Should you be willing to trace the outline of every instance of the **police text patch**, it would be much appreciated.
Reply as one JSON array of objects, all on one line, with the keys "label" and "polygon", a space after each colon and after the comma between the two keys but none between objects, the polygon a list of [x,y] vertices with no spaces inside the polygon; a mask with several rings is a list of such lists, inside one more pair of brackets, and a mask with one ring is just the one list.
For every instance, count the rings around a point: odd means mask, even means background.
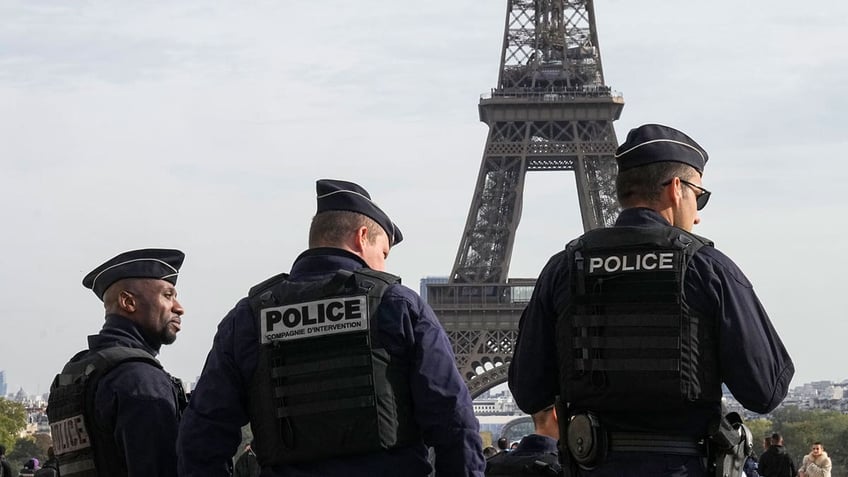
[{"label": "police text patch", "polygon": [[90,447],[91,443],[84,422],[83,415],[78,415],[52,423],[50,425],[54,449],[57,454],[62,454]]},{"label": "police text patch", "polygon": [[623,272],[642,271],[674,270],[675,266],[675,252],[662,251],[647,252],[623,254],[617,254],[606,256],[588,256],[588,274],[619,273]]},{"label": "police text patch", "polygon": [[260,313],[261,342],[265,343],[313,337],[355,331],[367,330],[369,326],[369,316],[366,296],[353,296],[328,299],[262,309]]}]

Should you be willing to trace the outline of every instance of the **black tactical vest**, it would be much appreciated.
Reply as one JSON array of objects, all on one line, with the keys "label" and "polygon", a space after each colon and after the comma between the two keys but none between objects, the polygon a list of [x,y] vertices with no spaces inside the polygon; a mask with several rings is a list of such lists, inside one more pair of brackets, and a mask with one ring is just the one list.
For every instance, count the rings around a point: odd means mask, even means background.
[{"label": "black tactical vest", "polygon": [[562,392],[571,409],[595,411],[656,411],[679,410],[697,402],[717,402],[720,398],[720,381],[716,352],[717,331],[713,323],[687,307],[683,295],[687,266],[697,249],[712,242],[674,227],[616,227],[592,230],[566,247],[569,256],[571,301],[558,319],[557,336]]},{"label": "black tactical vest", "polygon": [[407,445],[420,440],[420,433],[414,420],[406,364],[388,354],[379,342],[376,315],[384,290],[400,280],[396,276],[367,269],[361,269],[354,272],[340,270],[331,279],[315,282],[291,282],[286,274],[279,275],[251,289],[249,299],[261,333],[258,363],[249,391],[249,411],[255,451],[262,467],[379,451]]},{"label": "black tactical vest", "polygon": [[[95,394],[99,380],[118,365],[130,361],[139,361],[163,369],[157,359],[141,349],[116,346],[93,352],[86,350],[76,354],[54,379],[50,390],[47,413],[50,424],[54,450],[60,465],[59,472],[64,477],[118,476],[127,474],[123,450],[116,446],[110,430],[93,419]],[[184,409],[187,399],[180,380],[171,377],[174,388],[174,399],[180,413]]]}]

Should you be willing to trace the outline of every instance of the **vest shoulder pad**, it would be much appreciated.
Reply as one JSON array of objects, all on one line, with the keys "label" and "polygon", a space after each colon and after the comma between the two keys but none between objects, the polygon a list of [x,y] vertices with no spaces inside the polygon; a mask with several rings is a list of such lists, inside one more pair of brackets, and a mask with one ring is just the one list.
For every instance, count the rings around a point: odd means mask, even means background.
[{"label": "vest shoulder pad", "polygon": [[256,296],[260,294],[265,290],[272,288],[275,284],[281,281],[288,279],[289,275],[288,273],[281,273],[267,279],[260,283],[250,288],[248,295],[250,297]]},{"label": "vest shoulder pad", "polygon": [[360,268],[362,269],[355,270],[354,273],[356,275],[362,276],[379,280],[383,282],[387,285],[400,284],[402,279],[398,276],[385,272],[373,270],[369,268]]},{"label": "vest shoulder pad", "polygon": [[623,247],[637,245],[661,245],[666,246],[671,245],[681,250],[686,254],[691,256],[703,246],[713,246],[713,242],[706,238],[691,233],[677,227],[668,226],[652,227],[628,226],[618,226],[614,227],[594,229],[569,243],[565,250],[572,251],[586,247]]},{"label": "vest shoulder pad", "polygon": [[[93,377],[102,377],[117,366],[125,362],[134,361],[144,362],[162,370],[163,368],[160,362],[148,352],[141,349],[122,346],[114,346],[93,352],[85,351],[76,354],[73,360],[64,366],[61,374],[57,375],[53,385],[66,385],[79,379],[89,379]],[[82,358],[77,360],[77,356]]]}]

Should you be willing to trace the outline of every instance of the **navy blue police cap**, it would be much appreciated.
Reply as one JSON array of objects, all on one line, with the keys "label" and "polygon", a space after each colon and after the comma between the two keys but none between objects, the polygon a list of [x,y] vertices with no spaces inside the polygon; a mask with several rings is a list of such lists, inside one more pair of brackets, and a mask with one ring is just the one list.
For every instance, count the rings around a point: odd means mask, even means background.
[{"label": "navy blue police cap", "polygon": [[164,280],[176,285],[179,269],[184,261],[184,253],[178,250],[168,249],[141,249],[124,252],[100,265],[85,276],[82,282],[83,286],[90,289],[102,300],[105,292],[110,286],[120,280],[130,278],[148,278]]},{"label": "navy blue police cap", "polygon": [[656,124],[645,124],[629,131],[625,142],[618,147],[615,154],[619,172],[657,162],[677,162],[687,164],[694,168],[702,175],[708,158],[707,152],[691,138],[682,132],[667,126]]},{"label": "navy blue police cap", "polygon": [[317,192],[317,214],[324,212],[336,210],[356,212],[372,219],[383,228],[388,237],[390,247],[402,242],[403,236],[400,230],[382,209],[374,203],[366,190],[357,184],[345,181],[328,179],[317,180],[316,188]]}]

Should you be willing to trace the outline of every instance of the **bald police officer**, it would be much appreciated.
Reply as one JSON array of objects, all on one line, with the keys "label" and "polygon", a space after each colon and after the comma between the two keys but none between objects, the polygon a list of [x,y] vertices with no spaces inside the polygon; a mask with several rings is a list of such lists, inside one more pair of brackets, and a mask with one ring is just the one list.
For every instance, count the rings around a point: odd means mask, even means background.
[{"label": "bald police officer", "polygon": [[562,452],[572,475],[699,476],[705,474],[703,442],[719,420],[722,381],[745,408],[762,414],[773,410],[785,396],[794,371],[793,363],[747,278],[729,258],[717,250],[710,241],[690,233],[711,193],[701,183],[708,154],[694,140],[676,129],[651,123],[631,130],[625,142],[615,151],[618,164],[617,195],[623,209],[613,228],[591,230],[551,258],[542,271],[532,297],[520,320],[519,336],[509,371],[509,386],[519,407],[527,413],[535,413],[559,396]]},{"label": "bald police officer", "polygon": [[309,248],[296,259],[290,274],[277,275],[253,288],[221,322],[179,433],[178,450],[181,477],[226,477],[226,466],[241,440],[240,428],[250,421],[254,437],[253,446],[264,476],[427,476],[433,471],[428,459],[428,446],[434,448],[436,476],[483,475],[485,464],[469,393],[457,371],[450,343],[429,306],[413,291],[400,285],[399,278],[384,272],[389,250],[403,239],[400,230],[360,185],[335,179],[317,181],[317,210],[309,232]]},{"label": "bald police officer", "polygon": [[122,253],[98,266],[83,279],[83,285],[103,301],[106,312],[105,322],[99,333],[88,337],[89,348],[75,355],[54,380],[50,392],[47,411],[61,476],[153,476],[168,477],[177,475],[175,446],[179,419],[186,402],[182,384],[163,370],[156,357],[162,345],[173,343],[181,327],[183,308],[177,299],[176,280],[185,255],[176,249],[143,249]]}]

